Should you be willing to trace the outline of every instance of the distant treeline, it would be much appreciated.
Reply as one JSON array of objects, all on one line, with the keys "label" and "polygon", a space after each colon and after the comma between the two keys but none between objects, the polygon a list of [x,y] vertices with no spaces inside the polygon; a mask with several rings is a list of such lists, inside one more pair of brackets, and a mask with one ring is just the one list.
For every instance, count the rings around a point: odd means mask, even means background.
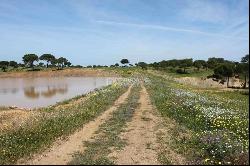
[{"label": "distant treeline", "polygon": [[242,69],[242,67],[249,63],[249,55],[243,56],[240,62],[237,62],[226,60],[223,58],[216,58],[214,57],[210,58],[209,57],[207,61],[203,60],[195,60],[194,62],[192,58],[188,59],[181,59],[177,60],[177,59],[168,60],[164,60],[160,62],[156,62],[148,64],[147,64],[143,62],[139,62],[137,65],[142,67],[143,68],[148,67],[152,67],[156,69],[163,69],[169,67],[177,68],[175,67],[177,67],[184,70],[181,71],[179,72],[186,73],[186,69],[190,67],[194,67],[198,69],[196,70],[205,69],[214,69],[222,65],[226,65],[231,67],[231,68],[235,69],[235,72],[240,72],[240,69]]},{"label": "distant treeline", "polygon": [[[234,76],[244,76],[245,80],[244,88],[246,87],[247,77],[249,77],[249,56],[248,54],[242,57],[240,62],[230,61],[223,58],[219,58],[213,57],[207,59],[209,60],[193,60],[192,58],[188,59],[177,59],[165,60],[158,62],[149,63],[141,62],[136,63],[135,66],[143,69],[152,68],[158,70],[163,70],[170,69],[175,72],[181,74],[187,74],[189,73],[187,69],[192,68],[196,68],[197,71],[204,70],[213,70],[214,72],[213,77],[217,79],[221,79],[228,78]],[[58,69],[62,69],[66,66],[80,68],[84,67],[80,65],[73,66],[66,58],[62,57],[57,58],[50,54],[44,54],[39,57],[35,54],[27,54],[22,57],[24,63],[18,63],[14,61],[0,61],[0,67],[4,72],[9,67],[17,68],[18,67],[28,67],[34,69],[34,62],[42,61],[46,61],[46,68],[53,67],[57,67]],[[89,65],[85,68],[92,68],[115,67],[133,67],[134,65],[130,63],[128,59],[123,59],[119,62],[123,65],[120,66],[118,62],[113,65],[108,66],[106,65]],[[36,66],[45,67],[45,63],[41,62]]]},{"label": "distant treeline", "polygon": [[[33,69],[34,71],[34,62],[43,61],[47,62],[46,63],[46,66],[47,68],[52,67],[56,67],[59,69],[61,69],[66,66],[70,66],[72,65],[66,58],[62,57],[56,58],[54,55],[50,54],[44,54],[39,57],[35,54],[26,54],[21,58],[23,59],[23,63],[18,63],[15,61],[0,61],[0,66],[4,72],[9,67],[17,68],[20,67],[29,67]],[[45,67],[45,65],[43,62],[39,62],[37,66],[41,67]]]},{"label": "distant treeline", "polygon": [[[200,69],[207,70],[213,70],[214,74],[211,77],[218,79],[224,80],[224,82],[226,77],[229,84],[229,77],[233,77],[234,76],[238,77],[241,76],[245,79],[243,87],[245,88],[246,86],[247,81],[247,77],[249,77],[249,56],[248,54],[243,57],[242,57],[240,62],[230,61],[223,58],[219,58],[213,57],[207,59],[209,60],[193,60],[192,58],[188,59],[179,59],[165,60],[158,62],[150,63],[148,64],[144,62],[139,62],[135,64],[136,67],[139,67],[146,70],[146,69],[151,68],[158,70],[170,70],[175,72],[179,74],[189,74],[189,71],[187,69],[191,68],[195,68],[197,70],[195,71],[204,72]],[[135,66],[132,64],[130,64],[128,59],[123,59],[119,62],[123,65],[121,66],[117,63],[108,67],[125,67],[131,66],[129,67]],[[90,65],[86,67],[89,68],[94,68],[107,67],[109,66],[94,65],[92,66]]]},{"label": "distant treeline", "polygon": [[194,62],[192,58],[188,59],[181,59],[177,60],[177,59],[168,60],[164,60],[160,62],[156,62],[148,64],[144,62],[140,62],[135,65],[139,66],[143,69],[147,69],[149,67],[153,68],[157,70],[165,70],[170,68],[176,72],[177,73],[184,74],[188,74],[187,68],[195,67],[198,71],[201,69],[207,70],[209,69],[214,71],[213,77],[217,79],[222,79],[226,77],[229,83],[229,77],[235,76],[239,77],[240,75],[244,76],[245,80],[244,87],[246,87],[247,77],[249,77],[249,56],[248,54],[243,57],[242,57],[240,62],[230,61],[223,58],[217,58],[213,57],[209,58],[208,59],[207,61],[203,60],[195,60]]}]

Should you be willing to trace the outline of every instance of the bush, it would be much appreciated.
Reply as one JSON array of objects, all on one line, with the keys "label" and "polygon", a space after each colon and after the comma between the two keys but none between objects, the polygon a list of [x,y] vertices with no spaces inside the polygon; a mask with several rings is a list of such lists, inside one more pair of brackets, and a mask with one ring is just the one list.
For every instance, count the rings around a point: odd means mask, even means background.
[{"label": "bush", "polygon": [[218,74],[213,74],[212,77],[218,79],[223,79],[223,76],[222,76]]},{"label": "bush", "polygon": [[209,75],[208,74],[207,79],[215,77],[213,75]]},{"label": "bush", "polygon": [[181,74],[190,74],[188,72],[181,69],[177,69],[176,72],[176,73]]},{"label": "bush", "polygon": [[222,80],[218,83],[225,85],[223,84],[227,81],[223,79],[224,80]]}]

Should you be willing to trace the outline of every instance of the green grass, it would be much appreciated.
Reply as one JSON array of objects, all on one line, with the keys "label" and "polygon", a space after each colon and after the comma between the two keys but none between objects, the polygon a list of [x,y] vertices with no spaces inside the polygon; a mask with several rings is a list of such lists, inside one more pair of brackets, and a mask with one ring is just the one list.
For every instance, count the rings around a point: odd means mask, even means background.
[{"label": "green grass", "polygon": [[193,68],[189,68],[185,70],[189,73],[185,74],[182,74],[176,73],[176,70],[180,68],[177,67],[175,68],[170,67],[168,68],[163,69],[161,70],[157,70],[162,72],[164,73],[170,75],[168,76],[177,77],[206,77],[213,74],[213,70],[209,69],[208,70],[204,69],[200,69],[199,71],[195,68],[191,67]]},{"label": "green grass", "polygon": [[[248,129],[249,121],[248,119],[249,115],[249,107],[248,102],[249,96],[234,92],[204,92],[198,93],[194,91],[194,88],[188,88],[170,80],[150,75],[149,76],[150,81],[147,82],[146,86],[153,102],[157,108],[161,113],[163,117],[169,117],[175,120],[180,125],[191,131],[192,135],[190,139],[177,139],[175,146],[181,147],[175,149],[183,149],[181,153],[186,154],[186,151],[192,152],[187,156],[193,163],[208,164],[248,164],[248,158],[249,134],[248,136],[249,128]],[[174,137],[179,134],[172,132]]]},{"label": "green grass", "polygon": [[88,142],[84,142],[87,148],[83,153],[76,153],[73,160],[68,164],[75,165],[108,165],[115,164],[108,158],[108,154],[112,153],[111,149],[121,149],[127,143],[119,137],[119,135],[122,131],[128,121],[130,121],[132,117],[134,112],[138,105],[139,93],[140,89],[137,85],[131,89],[131,92],[126,102],[120,105],[117,110],[113,113],[112,118],[110,119],[102,125],[100,127],[96,134],[97,134],[93,141]]},{"label": "green grass", "polygon": [[[95,90],[88,92],[88,94],[78,95],[70,99],[68,99],[58,102],[55,104],[50,106],[50,109],[53,108],[60,106],[66,105],[71,103],[72,102],[77,100],[81,98],[87,97],[88,95],[89,94],[94,93],[96,93],[94,92],[99,90]],[[46,110],[46,107],[45,108]]]},{"label": "green grass", "polygon": [[117,74],[122,76],[123,77],[130,77],[136,74],[142,73],[144,71],[140,68],[136,67],[109,67],[111,68],[106,68],[103,70],[107,71],[111,71],[116,73]]},{"label": "green grass", "polygon": [[44,110],[40,110],[41,114],[40,118],[34,120],[27,125],[22,126],[16,130],[0,135],[0,164],[13,164],[19,159],[23,157],[27,157],[32,154],[50,146],[58,137],[66,136],[77,130],[79,128],[85,123],[99,115],[103,111],[104,111],[123,93],[124,93],[127,88],[127,84],[120,84],[116,83],[91,94],[89,98],[85,102],[79,103],[69,108],[58,111],[53,111],[53,108],[44,108]]},{"label": "green grass", "polygon": [[173,165],[171,161],[170,162],[169,158],[167,158],[164,154],[160,154],[158,157],[158,160],[164,165]]},{"label": "green grass", "polygon": [[[32,69],[30,68],[24,67],[20,67],[14,68],[12,67],[8,67],[5,72],[18,72],[25,71],[29,71]],[[46,68],[42,67],[34,67],[35,70],[46,70]],[[4,72],[3,71],[0,67],[0,72]]]}]

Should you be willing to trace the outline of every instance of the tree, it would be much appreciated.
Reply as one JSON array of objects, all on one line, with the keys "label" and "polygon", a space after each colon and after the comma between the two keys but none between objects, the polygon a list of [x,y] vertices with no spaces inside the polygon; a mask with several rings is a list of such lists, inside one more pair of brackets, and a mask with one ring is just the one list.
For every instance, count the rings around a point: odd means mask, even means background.
[{"label": "tree", "polygon": [[2,68],[3,72],[6,72],[7,67],[8,69],[9,62],[7,61],[0,61],[0,67]]},{"label": "tree", "polygon": [[55,58],[53,55],[49,54],[44,54],[40,56],[39,59],[42,60],[47,61],[47,69],[48,67],[49,61],[51,63]]},{"label": "tree", "polygon": [[71,64],[66,58],[62,57],[62,67],[70,65],[68,66],[72,65]]},{"label": "tree", "polygon": [[10,61],[9,64],[9,66],[16,68],[18,67],[18,63],[14,61]]},{"label": "tree", "polygon": [[193,59],[192,58],[190,59],[184,59],[180,60],[180,67],[183,68],[183,72],[186,73],[186,68],[191,67],[193,63]]},{"label": "tree", "polygon": [[21,63],[18,63],[18,66],[21,67],[25,67],[25,64]]},{"label": "tree", "polygon": [[241,62],[245,63],[249,63],[249,54],[245,55],[243,58],[242,56]]},{"label": "tree", "polygon": [[116,65],[114,66],[119,67],[119,64],[117,63],[114,64]]},{"label": "tree", "polygon": [[57,59],[57,63],[59,67],[58,70],[59,68],[63,68],[63,66],[64,61],[63,57],[61,57]]},{"label": "tree", "polygon": [[207,62],[208,68],[213,69],[214,69],[221,64],[224,63],[224,58],[219,58],[211,57],[213,58],[208,58],[208,61]]},{"label": "tree", "polygon": [[193,66],[197,68],[198,72],[200,69],[200,68],[205,67],[206,61],[202,60],[196,60],[193,62]]},{"label": "tree", "polygon": [[37,65],[40,67],[44,67],[44,63],[41,62]]},{"label": "tree", "polygon": [[52,60],[51,63],[53,66],[57,66],[58,71],[60,68],[60,63],[59,59],[56,58]]},{"label": "tree", "polygon": [[208,69],[208,63],[205,61],[204,65],[203,63],[203,69],[204,67],[207,71]]},{"label": "tree", "polygon": [[38,57],[36,54],[27,54],[23,56],[23,63],[24,61],[25,65],[29,65],[30,68],[31,66],[34,71],[34,61],[38,61],[39,58]]},{"label": "tree", "polygon": [[77,68],[83,68],[83,66],[79,65],[74,66]]},{"label": "tree", "polygon": [[167,61],[167,65],[173,67],[180,66],[182,61],[184,60],[180,60],[175,59]]},{"label": "tree", "polygon": [[244,75],[244,81],[243,88],[246,88],[247,82],[247,77],[249,77],[249,64],[247,63],[241,63],[243,62],[239,63],[236,65],[235,72],[236,73],[240,75],[242,75],[240,74]]},{"label": "tree", "polygon": [[73,64],[72,63],[68,61],[68,62],[65,63],[66,66],[69,67]]},{"label": "tree", "polygon": [[52,60],[51,63],[52,66],[55,67],[57,63],[57,58],[56,58]]},{"label": "tree", "polygon": [[232,65],[228,64],[223,64],[219,66],[214,69],[214,74],[217,75],[224,77],[227,77],[227,87],[229,87],[229,77],[232,77],[233,75],[233,69],[234,67]]},{"label": "tree", "polygon": [[61,66],[61,68],[62,68],[68,64],[68,60],[66,58],[62,57],[60,57],[59,59],[58,57],[58,62]]},{"label": "tree", "polygon": [[69,65],[67,64],[72,64],[65,58],[63,58],[63,62],[62,67],[67,66]]},{"label": "tree", "polygon": [[138,62],[137,66],[141,67],[143,69],[147,69],[147,63],[143,62]]},{"label": "tree", "polygon": [[122,59],[120,62],[123,64],[128,64],[129,62],[129,60],[127,59]]},{"label": "tree", "polygon": [[152,65],[153,68],[155,69],[159,69],[159,63],[158,62],[154,62]]},{"label": "tree", "polygon": [[244,83],[243,88],[246,88],[247,80],[247,76],[249,76],[249,54],[245,55],[247,56],[242,57],[241,61],[242,63],[241,62],[242,73],[244,73],[245,79]]}]

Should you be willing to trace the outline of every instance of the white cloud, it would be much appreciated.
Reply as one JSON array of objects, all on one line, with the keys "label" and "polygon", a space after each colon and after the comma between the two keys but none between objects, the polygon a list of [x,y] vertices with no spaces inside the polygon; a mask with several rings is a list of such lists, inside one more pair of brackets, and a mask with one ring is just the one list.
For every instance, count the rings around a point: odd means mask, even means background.
[{"label": "white cloud", "polygon": [[229,10],[225,4],[223,4],[219,1],[215,1],[197,0],[188,0],[185,7],[181,12],[180,15],[183,17],[188,19],[192,21],[199,21],[213,23],[223,23],[225,22],[225,18],[228,18],[229,12]]},{"label": "white cloud", "polygon": [[127,23],[121,22],[108,21],[102,20],[96,20],[97,23],[113,25],[124,26],[129,26],[139,28],[146,28],[158,30],[171,31],[180,32],[191,33],[203,35],[218,37],[227,38],[233,38],[243,40],[248,40],[248,38],[238,37],[231,36],[227,35],[223,35],[219,34],[206,32],[194,30],[188,29],[177,28],[165,26],[158,25],[146,24]]}]

